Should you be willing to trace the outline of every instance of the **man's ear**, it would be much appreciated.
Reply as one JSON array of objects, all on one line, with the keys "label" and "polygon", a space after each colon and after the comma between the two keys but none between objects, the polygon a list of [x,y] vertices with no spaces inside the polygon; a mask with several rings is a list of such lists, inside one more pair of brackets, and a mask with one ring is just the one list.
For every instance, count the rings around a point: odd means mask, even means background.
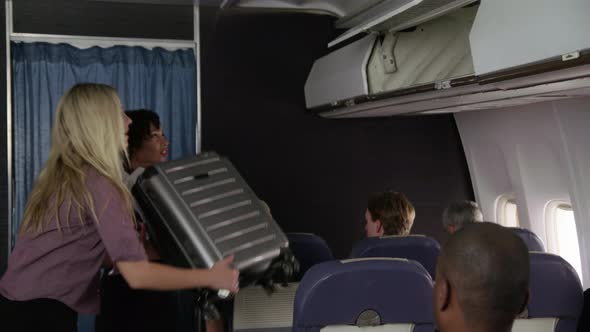
[{"label": "man's ear", "polygon": [[450,304],[451,294],[452,290],[448,281],[449,280],[443,279],[445,278],[437,277],[435,288],[436,292],[435,296],[437,297],[436,306],[438,306],[434,309],[440,312],[447,310]]},{"label": "man's ear", "polygon": [[377,224],[377,232],[379,236],[383,236],[384,235],[384,231],[383,224],[380,219],[378,219],[375,221]]}]

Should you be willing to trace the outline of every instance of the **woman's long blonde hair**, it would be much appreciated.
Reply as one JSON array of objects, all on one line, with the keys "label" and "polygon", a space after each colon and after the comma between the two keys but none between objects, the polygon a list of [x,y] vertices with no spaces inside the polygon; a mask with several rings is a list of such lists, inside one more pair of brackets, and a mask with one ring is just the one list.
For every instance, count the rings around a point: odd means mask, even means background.
[{"label": "woman's long blonde hair", "polygon": [[101,84],[84,83],[75,85],[62,96],[58,104],[51,135],[51,149],[48,159],[35,184],[28,200],[20,232],[41,232],[55,216],[58,229],[62,228],[58,212],[63,203],[69,212],[73,208],[82,224],[88,212],[97,223],[97,216],[91,195],[86,185],[87,167],[92,167],[100,174],[109,179],[122,195],[132,219],[132,206],[130,193],[122,181],[122,159],[126,157],[126,143],[124,117],[121,104],[116,92],[112,87]]}]

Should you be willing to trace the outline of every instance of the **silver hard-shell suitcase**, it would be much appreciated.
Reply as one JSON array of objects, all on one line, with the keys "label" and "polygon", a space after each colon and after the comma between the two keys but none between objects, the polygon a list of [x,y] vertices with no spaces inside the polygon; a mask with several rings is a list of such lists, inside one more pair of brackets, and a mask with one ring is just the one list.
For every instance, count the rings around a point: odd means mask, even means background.
[{"label": "silver hard-shell suitcase", "polygon": [[142,210],[150,236],[163,257],[170,263],[181,266],[200,268],[208,268],[228,255],[234,255],[234,266],[241,271],[241,284],[254,282],[265,274],[270,278],[268,270],[272,263],[283,258],[279,269],[288,269],[294,260],[284,256],[288,249],[288,240],[268,211],[264,209],[258,198],[229,161],[213,152],[199,154],[194,157],[161,163],[146,169],[133,188],[133,194]]}]

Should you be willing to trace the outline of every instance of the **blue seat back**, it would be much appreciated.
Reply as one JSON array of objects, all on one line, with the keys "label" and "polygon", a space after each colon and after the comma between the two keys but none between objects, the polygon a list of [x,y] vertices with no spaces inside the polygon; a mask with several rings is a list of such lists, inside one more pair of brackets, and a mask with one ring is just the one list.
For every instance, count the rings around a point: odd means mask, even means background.
[{"label": "blue seat back", "polygon": [[299,262],[300,264],[300,270],[294,277],[295,281],[300,281],[305,273],[314,265],[327,261],[333,260],[334,258],[331,250],[323,239],[317,235],[306,233],[286,233],[289,242],[289,246],[292,252]]},{"label": "blue seat back", "polygon": [[583,294],[583,289],[577,274],[571,265],[559,256],[546,253],[530,252],[530,273],[529,302],[527,306],[527,319],[517,319],[513,332],[521,332],[516,327],[524,323],[538,321],[548,321],[544,329],[536,328],[537,332],[576,332],[577,324],[580,317],[584,301]]},{"label": "blue seat back", "polygon": [[515,227],[509,228],[514,231],[525,243],[530,251],[541,252],[546,252],[543,242],[536,234],[529,230]]},{"label": "blue seat back", "polygon": [[293,320],[293,332],[315,332],[325,327],[344,325],[357,325],[362,314],[375,313],[378,317],[377,324],[413,324],[415,332],[434,331],[434,320],[432,306],[432,279],[426,270],[416,262],[403,259],[380,258],[354,259],[343,261],[332,261],[319,264],[311,268],[301,282],[295,296]]},{"label": "blue seat back", "polygon": [[389,236],[369,238],[362,240],[355,245],[352,251],[351,258],[374,257],[382,257],[403,258],[416,261],[423,265],[434,279],[437,261],[440,250],[440,245],[435,239],[421,235],[409,235],[407,236]]}]

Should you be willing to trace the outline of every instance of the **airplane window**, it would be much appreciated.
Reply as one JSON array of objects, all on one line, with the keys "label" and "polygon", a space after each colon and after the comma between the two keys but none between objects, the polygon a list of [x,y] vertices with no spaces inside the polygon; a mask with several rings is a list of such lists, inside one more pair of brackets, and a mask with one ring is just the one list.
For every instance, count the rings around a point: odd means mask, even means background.
[{"label": "airplane window", "polygon": [[548,251],[555,254],[559,255],[571,264],[577,272],[581,280],[582,274],[580,252],[577,231],[574,214],[572,207],[568,202],[555,200],[548,203],[545,211],[545,216]]},{"label": "airplane window", "polygon": [[557,253],[572,265],[577,272],[581,280],[582,278],[582,274],[580,252],[577,232],[573,210],[571,205],[561,204],[553,208],[553,212],[557,241]]},{"label": "airplane window", "polygon": [[508,227],[519,227],[518,211],[515,198],[511,195],[503,195],[498,198],[496,212],[497,222],[502,225]]}]

